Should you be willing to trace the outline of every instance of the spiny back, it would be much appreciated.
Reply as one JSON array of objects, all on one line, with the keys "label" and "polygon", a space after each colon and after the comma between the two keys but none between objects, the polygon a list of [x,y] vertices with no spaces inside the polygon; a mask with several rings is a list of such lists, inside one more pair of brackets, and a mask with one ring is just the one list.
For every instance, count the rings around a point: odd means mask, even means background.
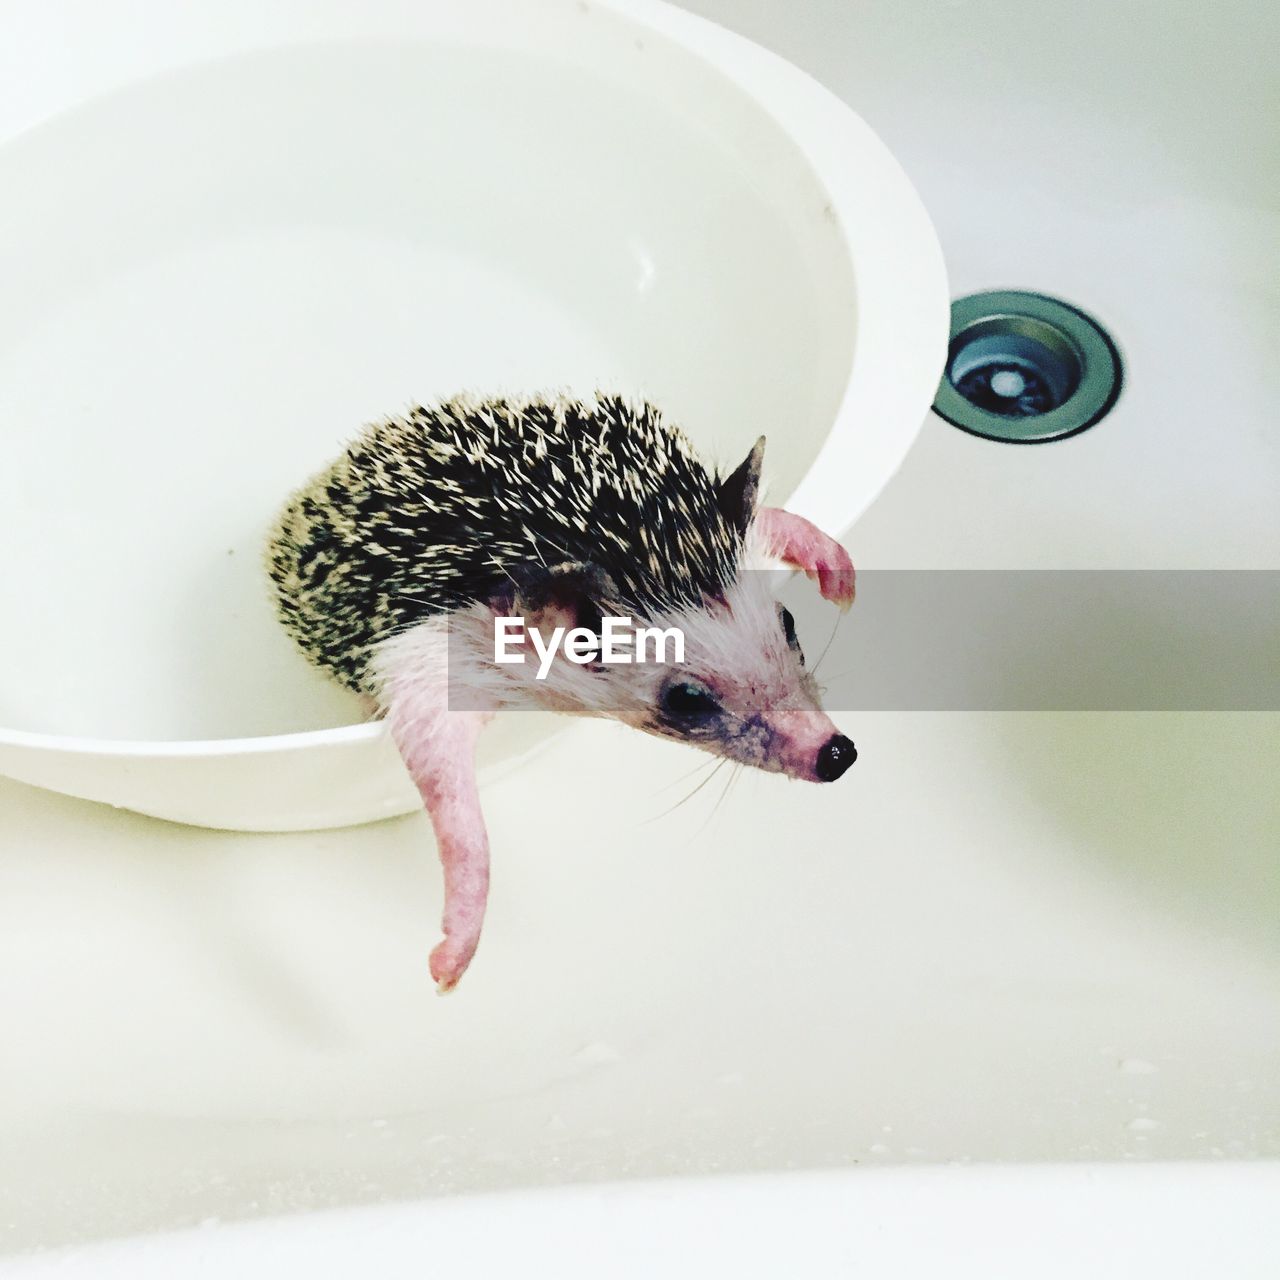
[{"label": "spiny back", "polygon": [[292,497],[272,532],[267,556],[283,623],[308,656],[354,689],[366,689],[366,667],[372,645],[419,622],[493,596],[523,567],[589,560],[607,571],[619,589],[621,601],[639,617],[722,593],[735,576],[742,537],[717,505],[717,477],[702,463],[684,434],[650,405],[601,395],[593,401],[458,398],[368,427],[330,467]]}]

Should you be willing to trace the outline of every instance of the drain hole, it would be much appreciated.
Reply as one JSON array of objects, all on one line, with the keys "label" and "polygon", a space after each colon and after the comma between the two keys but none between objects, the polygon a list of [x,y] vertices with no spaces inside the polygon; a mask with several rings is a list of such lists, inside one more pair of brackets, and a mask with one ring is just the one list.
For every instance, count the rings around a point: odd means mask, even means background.
[{"label": "drain hole", "polygon": [[967,431],[994,439],[1021,442],[1060,439],[1094,424],[1112,408],[1120,389],[1121,367],[1115,344],[1092,318],[1058,300],[1031,293],[1002,292],[973,295],[953,303],[951,341],[945,374],[934,406],[939,415]]},{"label": "drain hole", "polygon": [[1010,327],[1016,318],[1010,316],[1003,321],[989,321],[965,330],[953,340],[947,377],[965,401],[1001,416],[1031,416],[1054,410],[1069,399],[1079,384],[1082,371],[1079,356],[1063,344],[1060,338],[1051,328],[1021,319],[1016,329]]},{"label": "drain hole", "polygon": [[961,376],[952,378],[953,384],[966,400],[990,412],[1003,416],[1032,416],[1055,408],[1060,401],[1031,361],[1017,361],[1008,355],[970,369]]}]

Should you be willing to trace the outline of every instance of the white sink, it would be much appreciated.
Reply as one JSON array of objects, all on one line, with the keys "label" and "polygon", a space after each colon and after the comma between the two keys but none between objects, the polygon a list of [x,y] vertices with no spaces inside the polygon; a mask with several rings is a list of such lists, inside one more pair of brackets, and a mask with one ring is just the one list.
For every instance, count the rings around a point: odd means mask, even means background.
[{"label": "white sink", "polygon": [[[426,821],[414,816],[356,830],[251,837],[176,827],[0,783],[0,1206],[0,1239],[10,1251],[124,1237],[111,1253],[66,1261],[67,1274],[189,1274],[387,1258],[385,1271],[458,1259],[565,1258],[560,1274],[597,1273],[621,1241],[641,1240],[664,1275],[707,1274],[728,1258],[747,1276],[789,1256],[808,1274],[1275,1276],[1280,1268],[1274,1201],[1280,1143],[1280,718],[1273,714],[876,714],[849,719],[861,759],[841,785],[821,789],[745,774],[723,803],[710,786],[667,817],[695,755],[606,725],[575,725],[485,791],[496,864],[485,942],[459,991],[439,1001],[425,969],[441,901]],[[1123,346],[1129,381],[1114,413],[1087,434],[1047,447],[996,446],[930,419],[897,478],[848,536],[864,567],[1280,567],[1280,436],[1274,431],[1278,158],[1264,111],[1280,9],[1230,0],[1203,22],[1090,0],[1068,10],[1002,0],[903,5],[902,0],[699,0],[693,8],[773,47],[826,82],[883,134],[927,200],[957,290],[1025,286],[1063,295],[1098,314]],[[660,1191],[617,1184],[671,1174],[709,1178]],[[609,1183],[547,1202],[532,1189]],[[762,1196],[726,1173],[772,1173]],[[139,1233],[207,1226],[145,1247]]]}]

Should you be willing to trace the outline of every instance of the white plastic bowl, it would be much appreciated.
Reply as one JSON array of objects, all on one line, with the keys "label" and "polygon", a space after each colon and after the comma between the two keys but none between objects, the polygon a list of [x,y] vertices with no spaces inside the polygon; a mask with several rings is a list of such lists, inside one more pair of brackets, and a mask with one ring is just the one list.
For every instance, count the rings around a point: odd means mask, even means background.
[{"label": "white plastic bowl", "polygon": [[[382,728],[299,657],[275,623],[259,558],[264,531],[282,499],[369,418],[460,389],[618,388],[658,402],[714,456],[735,464],[760,432],[768,433],[771,496],[837,533],[859,516],[898,467],[929,407],[945,350],[948,294],[936,236],[909,183],[875,135],[837,99],[787,63],[734,35],[653,0],[373,0],[363,5],[277,0],[201,0],[195,5],[135,4],[131,23],[93,0],[5,5],[0,98],[0,423],[7,461],[0,477],[0,543],[4,546],[0,772],[29,783],[179,821],[230,829],[281,830],[343,825],[412,810],[418,801]],[[519,760],[547,727],[529,715],[490,733],[484,769]]]}]

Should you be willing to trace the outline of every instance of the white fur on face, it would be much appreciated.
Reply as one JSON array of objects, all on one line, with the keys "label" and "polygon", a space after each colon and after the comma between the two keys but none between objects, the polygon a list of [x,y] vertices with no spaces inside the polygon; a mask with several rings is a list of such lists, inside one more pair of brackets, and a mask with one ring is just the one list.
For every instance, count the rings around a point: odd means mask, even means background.
[{"label": "white fur on face", "polygon": [[[651,733],[688,742],[710,752],[774,772],[813,780],[818,750],[837,730],[819,704],[816,684],[785,637],[774,587],[771,550],[752,526],[746,538],[739,573],[723,599],[636,620],[637,625],[680,629],[686,639],[684,664],[579,665],[558,654],[544,680],[538,680],[536,655],[530,651],[525,664],[499,665],[494,662],[494,609],[482,603],[451,615],[448,624],[448,693],[450,707],[492,709],[528,707],[613,719]],[[698,725],[686,725],[662,714],[662,694],[669,683],[693,680],[708,688],[719,701],[721,713]],[[402,657],[413,632],[383,643]],[[573,618],[541,617],[542,625],[573,625]],[[604,600],[597,603],[605,614],[626,612]]]}]

